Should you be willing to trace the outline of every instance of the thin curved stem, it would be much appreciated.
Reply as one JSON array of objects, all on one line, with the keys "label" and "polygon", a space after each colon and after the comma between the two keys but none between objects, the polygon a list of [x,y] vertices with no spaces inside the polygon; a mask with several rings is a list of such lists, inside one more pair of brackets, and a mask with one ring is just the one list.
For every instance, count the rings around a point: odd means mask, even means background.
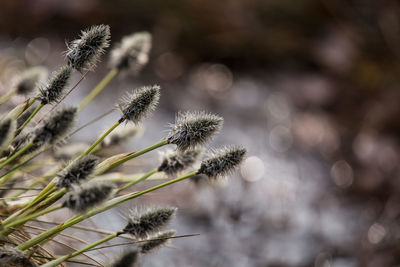
[{"label": "thin curved stem", "polygon": [[11,100],[11,97],[15,95],[17,90],[14,88],[12,89],[5,94],[0,97],[0,105],[6,103],[10,98]]},{"label": "thin curved stem", "polygon": [[59,104],[60,103],[80,84],[89,72],[91,70],[87,70],[82,76],[81,74],[81,77],[72,87],[58,102],[54,105],[50,111],[50,112],[56,108]]},{"label": "thin curved stem", "polygon": [[[31,142],[29,143],[15,153],[10,157],[8,158],[0,164],[0,169],[4,168],[7,165],[13,161],[24,153],[33,146],[33,143]],[[0,185],[5,183],[4,179],[0,179]]]},{"label": "thin curved stem", "polygon": [[90,93],[80,104],[78,111],[79,112],[83,110],[102,90],[107,86],[118,73],[118,69],[115,68],[115,69],[110,70],[110,71],[99,83]]},{"label": "thin curved stem", "polygon": [[79,157],[81,157],[85,155],[87,155],[107,136],[118,126],[119,126],[121,122],[119,121],[118,121],[113,125],[100,137]]},{"label": "thin curved stem", "polygon": [[95,247],[112,239],[123,233],[123,231],[118,231],[105,237],[83,248],[72,253],[58,258],[43,265],[40,266],[44,267],[54,267],[58,265],[68,259],[74,257],[83,253]]},{"label": "thin curved stem", "polygon": [[153,150],[168,144],[168,140],[166,139],[139,151],[131,154],[114,163],[109,166],[107,170],[111,169],[129,160],[139,156]]},{"label": "thin curved stem", "polygon": [[118,197],[107,201],[104,205],[96,207],[88,211],[84,214],[74,216],[65,222],[36,236],[33,238],[17,246],[18,249],[22,250],[26,250],[40,243],[43,243],[48,240],[53,236],[67,228],[95,215],[110,209],[127,201],[156,190],[192,177],[198,174],[198,171],[194,171],[185,175],[155,186],[139,192],[135,192]]},{"label": "thin curved stem", "polygon": [[32,113],[25,121],[16,131],[15,136],[17,136],[31,120],[41,109],[44,105],[43,104],[39,104]]},{"label": "thin curved stem", "polygon": [[126,189],[146,179],[159,171],[158,170],[157,168],[145,174],[139,178],[132,181],[118,189],[116,193],[117,194]]},{"label": "thin curved stem", "polygon": [[20,225],[25,223],[26,222],[41,216],[54,211],[62,208],[62,205],[60,204],[53,207],[48,208],[38,212],[25,216],[19,219],[13,221],[8,224],[2,226],[5,228],[17,227]]}]

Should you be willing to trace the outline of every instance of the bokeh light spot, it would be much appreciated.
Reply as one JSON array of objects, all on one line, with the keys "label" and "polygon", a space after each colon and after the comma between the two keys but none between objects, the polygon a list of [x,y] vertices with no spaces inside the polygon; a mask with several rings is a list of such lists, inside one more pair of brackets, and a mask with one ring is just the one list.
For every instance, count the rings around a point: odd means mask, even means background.
[{"label": "bokeh light spot", "polygon": [[345,161],[344,160],[340,160],[336,162],[332,165],[331,171],[331,175],[334,182],[337,186],[342,187],[346,187],[350,186],[353,182],[354,179],[353,174],[353,170],[351,166]]},{"label": "bokeh light spot", "polygon": [[246,159],[242,165],[240,170],[242,175],[243,179],[249,182],[254,182],[260,180],[264,174],[265,169],[263,161],[259,158],[255,156],[251,156]]},{"label": "bokeh light spot", "polygon": [[368,233],[368,241],[373,244],[377,244],[381,242],[384,238],[386,235],[386,231],[384,227],[381,224],[375,223],[369,228]]}]

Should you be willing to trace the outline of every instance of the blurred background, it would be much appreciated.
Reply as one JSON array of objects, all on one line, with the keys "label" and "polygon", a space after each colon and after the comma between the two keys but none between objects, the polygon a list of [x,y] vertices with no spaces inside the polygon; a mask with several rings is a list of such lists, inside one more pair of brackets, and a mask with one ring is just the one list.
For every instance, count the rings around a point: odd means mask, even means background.
[{"label": "blurred background", "polygon": [[[153,46],[149,63],[138,77],[126,77],[115,80],[83,113],[78,123],[83,124],[113,106],[126,90],[149,84],[161,84],[162,96],[159,108],[144,124],[146,129],[143,137],[122,148],[125,152],[145,147],[165,136],[168,123],[173,122],[176,111],[205,110],[220,114],[225,118],[224,128],[211,147],[217,147],[230,144],[240,144],[248,148],[248,157],[240,169],[225,186],[214,188],[190,181],[154,193],[106,216],[96,217],[93,221],[100,228],[115,230],[125,223],[122,215],[129,208],[142,205],[167,203],[180,207],[172,226],[180,234],[197,233],[201,236],[173,240],[172,248],[165,248],[143,259],[143,266],[255,266],[314,266],[318,267],[387,266],[400,266],[400,174],[399,170],[400,112],[400,2],[393,0],[265,0],[177,1],[163,0],[111,1],[89,0],[44,0],[26,1],[2,0],[0,4],[0,89],[4,94],[12,77],[28,66],[44,65],[53,70],[64,63],[62,53],[65,49],[65,41],[76,39],[80,30],[95,24],[111,25],[112,45],[124,36],[136,31],[150,31],[153,35]],[[70,104],[78,103],[107,72],[107,53],[99,65],[65,101]],[[76,135],[76,140],[90,142],[112,124],[119,115],[117,111]],[[142,161],[136,161],[123,168],[128,172],[153,169],[158,156],[154,152]],[[122,252],[124,247],[104,251]],[[15,97],[12,102],[19,103],[24,99]]]}]

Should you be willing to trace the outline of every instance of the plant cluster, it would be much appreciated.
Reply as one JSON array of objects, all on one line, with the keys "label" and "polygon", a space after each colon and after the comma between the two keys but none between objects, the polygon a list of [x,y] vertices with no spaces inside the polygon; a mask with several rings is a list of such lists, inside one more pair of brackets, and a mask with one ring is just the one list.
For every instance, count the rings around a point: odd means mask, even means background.
[{"label": "plant cluster", "polygon": [[[109,72],[78,106],[58,106],[76,88],[82,79],[66,91],[73,72],[77,71],[84,77],[89,71],[93,71],[110,44],[110,27],[105,25],[98,25],[81,32],[81,36],[67,45],[66,64],[55,71],[46,79],[46,70],[40,67],[31,68],[21,75],[12,89],[0,98],[0,103],[4,104],[16,94],[26,95],[30,93],[35,94],[2,116],[0,123],[0,184],[2,197],[0,227],[0,266],[40,266],[49,267],[63,265],[67,262],[84,262],[76,259],[110,240],[123,237],[131,239],[131,248],[109,266],[139,266],[141,255],[154,251],[172,238],[178,238],[174,230],[163,230],[176,212],[175,207],[159,206],[131,212],[124,228],[113,233],[104,231],[105,237],[65,255],[53,255],[50,247],[45,245],[67,229],[79,227],[78,223],[141,196],[186,179],[202,176],[214,182],[230,174],[243,160],[246,150],[238,146],[226,147],[213,151],[201,161],[198,169],[190,170],[203,155],[204,147],[221,129],[224,120],[220,116],[202,111],[190,111],[177,114],[175,122],[170,124],[169,133],[161,140],[150,146],[135,152],[127,152],[105,157],[102,152],[125,142],[140,132],[138,124],[156,109],[159,100],[161,88],[157,85],[144,86],[129,93],[117,105],[121,112],[121,117],[90,145],[84,146],[69,142],[71,136],[81,129],[74,129],[79,114],[118,74],[130,72],[137,74],[148,61],[151,44],[151,34],[140,32],[125,37],[111,52]],[[130,160],[165,146],[171,146],[170,150],[163,154],[161,163],[149,172],[139,175],[106,176],[117,167]],[[39,217],[61,209],[69,209],[75,214],[62,223],[34,234],[30,232],[31,222],[37,221]],[[142,190],[131,192],[126,190],[158,173],[164,175],[164,182]],[[33,119],[43,107],[52,104],[52,112],[33,127]],[[41,171],[45,161],[54,162],[60,157],[67,160],[46,172]],[[41,174],[37,179],[26,179],[23,174],[35,171]],[[52,150],[62,143],[64,155],[58,155]],[[41,161],[37,160],[39,155],[43,156]],[[90,231],[97,230],[85,228]]]}]

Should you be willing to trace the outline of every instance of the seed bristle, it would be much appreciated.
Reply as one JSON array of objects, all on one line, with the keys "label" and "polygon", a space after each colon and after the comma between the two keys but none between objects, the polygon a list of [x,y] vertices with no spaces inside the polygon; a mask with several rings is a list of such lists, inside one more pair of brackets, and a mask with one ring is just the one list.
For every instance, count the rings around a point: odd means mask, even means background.
[{"label": "seed bristle", "polygon": [[75,189],[67,194],[65,201],[63,202],[63,206],[75,211],[79,212],[83,212],[102,203],[111,197],[115,190],[115,185],[111,183],[107,182],[90,182],[83,185],[77,189]]},{"label": "seed bristle", "polygon": [[176,232],[175,230],[168,230],[159,233],[153,236],[146,242],[140,244],[139,247],[142,253],[147,254],[145,253],[150,253],[164,245],[168,242],[170,238],[174,236]]},{"label": "seed bristle", "polygon": [[123,99],[122,103],[119,105],[121,110],[123,114],[121,120],[129,120],[137,124],[141,119],[145,117],[152,111],[153,111],[158,103],[160,96],[160,88],[157,84],[152,86],[146,86],[139,88],[135,90],[130,94],[126,95]]},{"label": "seed bristle", "polygon": [[153,208],[150,208],[143,212],[132,211],[131,215],[129,216],[128,223],[123,231],[130,234],[139,239],[148,237],[148,236],[161,229],[171,220],[177,209],[169,207],[157,207]]},{"label": "seed bristle", "polygon": [[105,50],[109,45],[110,35],[110,27],[107,25],[95,25],[86,30],[82,31],[79,39],[77,39],[66,45],[68,49],[65,54],[68,61],[69,66],[81,72],[89,70],[92,70],[100,59],[101,55],[104,54]]},{"label": "seed bristle", "polygon": [[166,173],[169,176],[175,176],[180,172],[188,168],[194,164],[202,154],[202,149],[198,148],[196,149],[183,151],[169,150],[162,154],[162,162],[158,168],[158,171]]},{"label": "seed bristle", "polygon": [[175,123],[170,125],[170,132],[168,138],[168,143],[177,145],[178,149],[185,150],[206,144],[208,142],[218,133],[221,128],[223,124],[223,118],[219,116],[212,114],[204,112],[187,112],[183,113],[178,113],[176,118]]},{"label": "seed bristle", "polygon": [[94,169],[98,162],[99,158],[95,156],[91,155],[87,155],[74,161],[66,168],[58,174],[58,180],[57,185],[59,188],[64,187],[69,188],[72,184],[77,184],[86,179],[91,175]]},{"label": "seed bristle", "polygon": [[67,85],[73,69],[69,66],[63,66],[57,71],[53,72],[51,76],[46,83],[39,88],[40,94],[38,98],[41,102],[42,106],[48,104],[58,101],[62,97],[62,93]]},{"label": "seed bristle", "polygon": [[198,173],[206,175],[209,179],[215,180],[231,173],[234,169],[238,167],[245,157],[246,151],[243,147],[235,146],[237,147],[228,147],[214,151],[210,157],[202,162]]},{"label": "seed bristle", "polygon": [[55,144],[69,133],[69,131],[73,126],[76,120],[77,112],[77,107],[63,107],[58,109],[45,120],[42,126],[40,126],[35,130],[34,135],[33,141],[34,145],[32,149],[36,149],[46,144]]}]

